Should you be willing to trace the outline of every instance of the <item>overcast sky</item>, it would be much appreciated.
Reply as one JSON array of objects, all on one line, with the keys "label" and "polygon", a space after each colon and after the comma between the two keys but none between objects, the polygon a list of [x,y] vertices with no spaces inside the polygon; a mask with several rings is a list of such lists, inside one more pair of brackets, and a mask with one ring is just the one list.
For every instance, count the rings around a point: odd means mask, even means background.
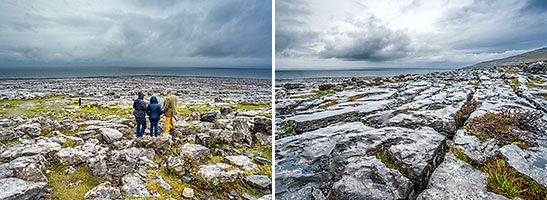
[{"label": "overcast sky", "polygon": [[276,0],[275,27],[276,70],[301,69],[331,69],[354,68],[399,67],[418,67],[455,68],[472,64],[482,61],[510,56],[547,46],[547,1],[543,0],[491,0],[487,1],[477,0],[400,0],[396,1],[362,0],[339,0],[335,1],[301,0]]},{"label": "overcast sky", "polygon": [[0,0],[0,66],[66,66],[179,66],[202,67],[271,67],[272,44],[272,6],[271,1],[256,0],[188,1],[168,0],[158,1],[140,0],[114,1],[110,0],[68,1],[47,0],[17,1]]}]

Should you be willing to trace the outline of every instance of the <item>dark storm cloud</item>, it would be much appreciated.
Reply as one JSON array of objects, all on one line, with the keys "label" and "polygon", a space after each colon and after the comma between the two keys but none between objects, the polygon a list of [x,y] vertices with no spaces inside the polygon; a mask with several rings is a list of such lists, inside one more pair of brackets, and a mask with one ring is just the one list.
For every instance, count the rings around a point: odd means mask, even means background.
[{"label": "dark storm cloud", "polygon": [[375,62],[392,60],[405,57],[409,50],[410,39],[403,31],[394,31],[382,25],[378,24],[376,18],[369,18],[368,22],[359,22],[355,24],[360,30],[337,33],[337,37],[334,39],[326,42],[324,50],[319,53],[319,55],[325,58],[339,58],[344,60],[357,61],[363,60]]},{"label": "dark storm cloud", "polygon": [[84,64],[100,65],[106,63],[125,65],[145,64],[151,65],[232,66],[271,66],[271,1],[235,1],[143,1],[86,1],[70,2],[34,1],[5,1],[0,3],[0,65],[51,64]]},{"label": "dark storm cloud", "polygon": [[528,12],[546,12],[547,10],[547,1],[543,0],[528,0],[525,6],[521,8],[521,11],[525,13]]}]

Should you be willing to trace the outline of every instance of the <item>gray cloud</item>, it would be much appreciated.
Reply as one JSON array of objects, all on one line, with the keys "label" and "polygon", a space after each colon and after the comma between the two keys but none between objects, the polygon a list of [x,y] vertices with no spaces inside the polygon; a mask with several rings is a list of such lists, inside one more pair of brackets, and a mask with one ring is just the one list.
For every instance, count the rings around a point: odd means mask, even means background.
[{"label": "gray cloud", "polygon": [[547,10],[547,1],[543,0],[528,0],[525,6],[521,8],[521,11],[525,13],[528,12],[546,12]]},{"label": "gray cloud", "polygon": [[403,0],[396,3],[385,1],[351,0],[337,1],[286,0],[276,0],[276,67],[281,70],[323,68],[337,69],[342,68],[397,67],[405,66],[420,67],[460,67],[486,60],[500,58],[547,46],[547,3],[542,0],[505,0],[501,1],[481,0],[468,1],[448,0],[443,1],[431,0]]},{"label": "gray cloud", "polygon": [[362,60],[376,62],[398,59],[406,56],[410,50],[409,47],[410,39],[403,31],[394,31],[385,26],[381,25],[376,18],[372,17],[365,22],[356,22],[355,26],[360,28],[358,30],[354,31],[336,33],[335,39],[327,41],[326,40],[325,49],[319,53],[320,56],[326,58],[338,58],[353,61],[358,61]]},{"label": "gray cloud", "polygon": [[64,64],[99,65],[107,63],[113,63],[121,65],[136,65],[221,66],[256,66],[271,67],[271,1],[233,1],[143,1],[92,1],[64,2],[42,1],[6,1],[0,2],[0,62],[0,66],[13,65],[48,64]]}]

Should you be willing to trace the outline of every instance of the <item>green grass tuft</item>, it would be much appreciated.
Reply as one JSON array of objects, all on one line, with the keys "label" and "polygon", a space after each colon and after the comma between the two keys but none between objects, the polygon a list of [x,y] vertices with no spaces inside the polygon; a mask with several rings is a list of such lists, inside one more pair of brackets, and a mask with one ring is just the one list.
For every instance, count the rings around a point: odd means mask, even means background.
[{"label": "green grass tuft", "polygon": [[[81,200],[85,194],[90,190],[104,181],[100,179],[93,177],[89,169],[85,166],[77,167],[73,173],[67,174],[63,173],[68,169],[68,166],[57,166],[52,169],[51,168],[52,172],[46,175],[49,181],[48,186],[53,189],[52,193],[47,195],[46,199]],[[76,185],[71,186],[66,183],[74,183],[78,181],[81,181]]]}]

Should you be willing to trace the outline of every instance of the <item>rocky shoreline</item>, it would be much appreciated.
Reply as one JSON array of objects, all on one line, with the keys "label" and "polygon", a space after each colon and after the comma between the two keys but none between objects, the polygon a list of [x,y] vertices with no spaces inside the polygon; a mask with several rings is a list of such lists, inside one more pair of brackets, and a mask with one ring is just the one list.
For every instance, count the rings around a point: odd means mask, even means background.
[{"label": "rocky shoreline", "polygon": [[361,78],[322,78],[299,80],[276,80],[276,199],[503,199],[519,197],[525,199],[545,199],[547,182],[547,80],[545,63],[539,62],[519,65],[432,73],[422,75],[403,75],[391,77]]},{"label": "rocky shoreline", "polygon": [[[219,199],[271,199],[272,185],[271,81],[258,79],[208,78],[195,77],[116,77],[2,80],[0,89],[0,187],[0,199]],[[145,131],[145,137],[135,138],[135,120],[131,113],[133,101],[139,91],[145,92],[147,102],[153,94],[162,102],[166,98],[162,94],[166,88],[171,88],[178,99],[177,109],[179,113],[172,133],[154,137],[149,137],[149,129]],[[159,132],[163,132],[164,124],[164,118],[159,123]],[[77,105],[80,98],[83,106]]]}]

